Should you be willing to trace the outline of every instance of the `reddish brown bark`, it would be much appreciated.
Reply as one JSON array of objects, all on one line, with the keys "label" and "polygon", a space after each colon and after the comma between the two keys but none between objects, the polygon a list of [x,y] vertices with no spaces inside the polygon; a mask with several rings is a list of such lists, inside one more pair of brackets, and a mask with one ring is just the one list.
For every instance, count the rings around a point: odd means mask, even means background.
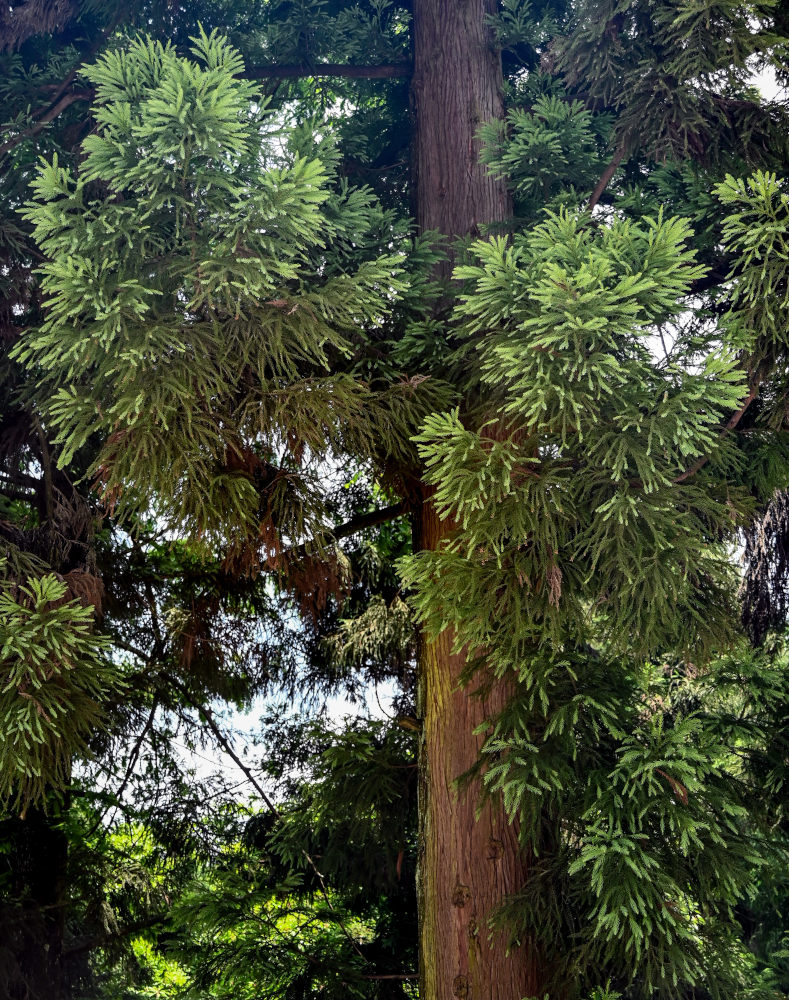
[{"label": "reddish brown bark", "polygon": [[[539,966],[529,947],[515,947],[508,955],[505,935],[491,933],[488,920],[509,894],[521,888],[528,867],[513,824],[509,823],[499,803],[489,800],[481,806],[477,781],[458,789],[456,780],[476,763],[484,736],[473,731],[501,710],[508,694],[505,684],[493,685],[483,698],[458,685],[466,658],[451,652],[452,633],[445,631],[437,641],[424,643],[420,676],[420,711],[423,719],[420,771],[420,803],[421,837],[418,888],[420,907],[420,997],[424,1000],[515,1000],[540,995]],[[421,516],[422,548],[436,548],[448,530],[427,500]]]},{"label": "reddish brown bark", "polygon": [[[508,822],[499,802],[486,802],[479,811],[479,785],[473,784],[459,792],[455,780],[476,763],[483,737],[473,731],[502,708],[507,694],[504,685],[494,686],[483,701],[458,685],[465,657],[451,654],[452,636],[447,631],[434,642],[424,642],[420,662],[420,712],[423,722],[420,767],[420,817],[421,835],[419,872],[421,1000],[516,1000],[540,994],[539,965],[528,947],[517,947],[509,955],[504,935],[490,935],[489,919],[507,895],[521,888],[527,871],[526,859],[519,847],[516,829]],[[415,155],[416,211],[419,229],[436,231],[450,238],[478,234],[481,226],[506,220],[512,213],[505,183],[490,176],[479,160],[479,126],[503,114],[501,61],[485,18],[496,9],[496,0],[414,0],[414,76],[412,86]],[[448,530],[427,499],[415,515],[415,541],[418,547],[435,550]],[[443,267],[445,277],[451,269],[451,258]]]},{"label": "reddish brown bark", "polygon": [[480,225],[506,220],[512,212],[505,183],[490,176],[479,160],[480,145],[477,135],[480,124],[503,115],[501,58],[495,47],[485,17],[497,10],[496,0],[413,0],[414,68],[411,93],[415,125],[415,163],[417,202],[417,222],[421,230],[434,230],[449,236],[477,235]]}]

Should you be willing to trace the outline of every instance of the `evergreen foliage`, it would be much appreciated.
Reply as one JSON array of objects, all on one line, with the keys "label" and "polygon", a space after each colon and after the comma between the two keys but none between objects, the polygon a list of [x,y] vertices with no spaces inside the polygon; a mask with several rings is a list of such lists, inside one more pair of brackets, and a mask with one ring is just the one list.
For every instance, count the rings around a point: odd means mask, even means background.
[{"label": "evergreen foliage", "polygon": [[[261,813],[250,816],[241,841],[231,846],[180,901],[172,920],[176,936],[171,953],[194,971],[194,996],[210,987],[212,997],[274,997],[319,994],[329,997],[404,997],[415,958],[412,930],[415,920],[414,870],[416,768],[413,736],[391,726],[358,720],[346,732],[334,732],[323,724],[290,718],[269,718],[264,731],[267,744],[274,747],[265,770],[288,790],[279,817]],[[321,874],[334,889],[324,896],[314,872],[305,863],[305,853],[320,859]],[[367,979],[371,962],[382,971],[380,981]]]},{"label": "evergreen foliage", "polygon": [[[408,455],[408,432],[435,396],[402,380],[375,388],[353,373],[354,336],[377,327],[403,287],[404,233],[384,217],[367,191],[330,187],[325,162],[276,145],[263,131],[264,109],[253,105],[254,88],[234,77],[242,67],[238,56],[220,37],[202,35],[193,50],[204,66],[177,56],[173,48],[141,40],[99,61],[89,74],[98,89],[98,132],[84,142],[85,160],[78,181],[55,162],[42,168],[28,212],[36,238],[52,260],[41,269],[50,309],[40,335],[18,348],[15,355],[36,370],[65,464],[97,432],[107,441],[92,467],[109,502],[131,512],[145,511],[156,496],[158,515],[192,538],[218,532],[235,539],[236,557],[252,564],[280,554],[282,536],[294,542],[321,532],[324,511],[309,460],[332,450],[364,456]],[[384,230],[396,252],[351,262],[350,248],[371,243]],[[91,197],[92,185],[103,185],[109,197]],[[68,368],[68,387],[61,386],[61,366]]]},{"label": "evergreen foliage", "polygon": [[0,667],[4,681],[0,699],[0,797],[25,807],[42,798],[49,787],[68,784],[72,758],[86,749],[87,740],[102,714],[101,704],[119,684],[118,669],[106,661],[107,638],[92,634],[94,607],[63,599],[68,587],[51,575],[31,579],[15,593],[7,588],[0,596]]},{"label": "evergreen foliage", "polygon": [[[308,72],[321,62],[405,62],[415,26],[404,6],[315,0],[238,7],[228,0],[191,11],[139,3],[129,12],[63,5],[64,34],[33,60],[29,25],[17,18],[2,93],[15,106],[3,188],[17,213],[0,224],[2,322],[0,472],[2,726],[0,796],[12,804],[41,803],[34,821],[67,838],[76,877],[69,904],[46,900],[34,878],[0,872],[0,926],[69,905],[72,979],[86,996],[409,996],[415,965],[415,755],[410,731],[356,720],[339,731],[286,717],[264,726],[259,761],[238,757],[244,778],[276,785],[276,809],[258,813],[227,780],[207,787],[185,771],[174,744],[235,754],[216,699],[244,707],[280,686],[305,701],[343,687],[357,696],[367,679],[398,678],[396,705],[411,729],[418,625],[431,637],[451,627],[471,698],[499,677],[511,687],[510,704],[485,724],[477,774],[517,827],[530,872],[493,922],[515,949],[536,949],[552,996],[758,997],[785,990],[786,735],[786,510],[786,367],[789,278],[786,105],[759,100],[750,81],[755,64],[785,66],[786,12],[767,2],[504,3],[488,23],[508,69],[506,118],[481,124],[484,162],[513,192],[514,219],[457,250],[453,284],[438,286],[433,240],[410,233],[405,86],[395,81],[252,82],[257,64]],[[422,480],[451,532],[440,549],[413,553],[404,522],[358,536],[392,500],[414,501]],[[24,91],[48,92],[90,51],[77,85],[89,85],[93,116],[82,122],[73,105],[51,143]],[[751,560],[742,593],[752,650],[739,632],[737,548],[745,531]],[[25,920],[6,981],[31,991]],[[3,843],[20,859],[21,821],[9,817]],[[100,529],[92,482],[104,503]]]}]

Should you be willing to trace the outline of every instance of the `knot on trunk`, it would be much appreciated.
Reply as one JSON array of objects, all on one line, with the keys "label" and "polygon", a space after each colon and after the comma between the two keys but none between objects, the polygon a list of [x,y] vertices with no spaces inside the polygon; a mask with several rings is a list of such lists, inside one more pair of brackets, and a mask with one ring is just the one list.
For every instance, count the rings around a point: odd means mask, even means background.
[{"label": "knot on trunk", "polygon": [[459,883],[458,883],[452,893],[452,904],[457,907],[464,907],[471,897],[471,891],[469,886]]},{"label": "knot on trunk", "polygon": [[467,998],[469,995],[469,983],[467,977],[462,975],[457,975],[453,981],[453,988],[452,993],[454,997],[463,998]]}]

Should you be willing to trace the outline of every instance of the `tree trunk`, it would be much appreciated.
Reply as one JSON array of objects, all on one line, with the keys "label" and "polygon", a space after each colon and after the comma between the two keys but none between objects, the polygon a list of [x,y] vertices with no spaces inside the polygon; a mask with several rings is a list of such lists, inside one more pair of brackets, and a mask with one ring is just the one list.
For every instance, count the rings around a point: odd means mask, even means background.
[{"label": "tree trunk", "polygon": [[505,182],[490,176],[479,160],[478,126],[503,114],[501,59],[484,19],[497,10],[496,0],[413,0],[414,66],[411,94],[415,130],[414,134],[417,207],[417,222],[420,230],[434,230],[447,236],[478,235],[480,225],[507,220],[511,214],[511,204]]},{"label": "tree trunk", "polygon": [[[418,881],[420,920],[420,1000],[514,1000],[541,995],[537,956],[527,945],[514,948],[508,955],[505,935],[491,935],[488,920],[506,897],[521,887],[528,869],[526,858],[518,843],[517,827],[508,821],[499,801],[487,800],[480,809],[479,784],[475,781],[458,790],[455,781],[476,763],[484,737],[473,731],[502,708],[508,693],[506,684],[493,684],[483,698],[458,685],[465,657],[451,653],[452,635],[447,629],[435,642],[424,642],[420,663],[419,702],[422,725],[420,764],[420,851]],[[448,527],[439,520],[429,499],[423,505],[419,526],[422,531],[421,548],[436,548]]]},{"label": "tree trunk", "polygon": [[67,897],[66,868],[68,852],[67,839],[52,815],[45,814],[41,808],[32,807],[24,819],[8,818],[0,826],[0,837],[9,851],[6,861],[10,864],[8,897],[0,903],[0,995],[11,1000],[60,1000],[67,995],[62,956],[65,927],[65,906]]},{"label": "tree trunk", "polygon": [[[420,862],[418,878],[420,917],[420,1000],[516,1000],[540,994],[537,959],[527,946],[508,953],[503,935],[490,936],[488,920],[507,895],[522,886],[528,867],[518,843],[516,828],[509,823],[499,803],[488,801],[476,816],[480,801],[478,783],[459,792],[454,781],[476,763],[482,740],[473,730],[503,707],[507,686],[494,686],[483,701],[458,685],[465,658],[451,653],[452,635],[445,631],[436,642],[424,642],[420,658],[419,697],[423,728],[420,761]],[[448,237],[478,235],[481,225],[508,220],[512,209],[505,183],[490,176],[479,160],[478,126],[503,114],[501,62],[484,19],[497,8],[494,0],[414,0],[414,74],[411,100],[414,119],[416,210],[419,229],[436,231]],[[427,499],[415,515],[415,546],[434,550],[448,531]],[[450,275],[452,252],[440,273]]]}]

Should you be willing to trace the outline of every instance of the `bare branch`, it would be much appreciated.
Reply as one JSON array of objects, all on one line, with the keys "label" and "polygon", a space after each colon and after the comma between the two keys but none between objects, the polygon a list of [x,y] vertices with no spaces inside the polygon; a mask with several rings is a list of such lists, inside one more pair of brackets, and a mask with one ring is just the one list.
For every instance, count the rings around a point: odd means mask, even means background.
[{"label": "bare branch", "polygon": [[400,980],[410,980],[419,978],[419,973],[409,973],[407,974],[392,974],[370,975],[362,977],[364,980],[371,981]]},{"label": "bare branch", "polygon": [[332,77],[378,79],[386,79],[406,77],[412,73],[411,63],[398,63],[378,65],[356,65],[325,63],[310,66],[294,64],[288,64],[250,67],[240,74],[241,78],[254,80],[261,79],[280,79],[322,77]]},{"label": "bare branch", "polygon": [[52,458],[49,443],[37,415],[33,412],[32,420],[39,442],[42,468],[44,475],[44,492],[46,519],[48,523],[52,524],[54,520],[54,502],[52,468]]},{"label": "bare branch", "polygon": [[587,207],[587,211],[591,212],[597,204],[606,188],[620,164],[625,154],[625,143],[623,142],[606,168],[601,177],[591,196]]},{"label": "bare branch", "polygon": [[[393,520],[407,513],[409,509],[408,501],[403,500],[394,505],[357,515],[346,522],[326,529],[325,534],[326,539],[337,541],[355,534],[361,531]],[[290,556],[296,556],[305,554],[317,540],[317,535],[308,541],[286,550],[286,554]]]},{"label": "bare branch", "polygon": [[43,114],[35,124],[15,135],[0,146],[0,158],[23,141],[38,134],[70,105],[82,100],[91,101],[94,95],[93,90],[82,90],[69,92],[62,97]]},{"label": "bare branch", "polygon": [[[159,697],[157,693],[154,697],[150,712],[146,722],[136,741],[129,757],[127,767],[122,782],[114,796],[115,800],[119,803],[134,770],[144,741],[153,725],[159,705]],[[101,813],[85,837],[87,841],[96,831],[103,821],[112,806],[107,806]]]},{"label": "bare branch", "polygon": [[408,512],[409,506],[405,500],[389,506],[355,516],[348,521],[331,529],[329,533],[336,540],[350,536],[363,530],[392,520]]}]

